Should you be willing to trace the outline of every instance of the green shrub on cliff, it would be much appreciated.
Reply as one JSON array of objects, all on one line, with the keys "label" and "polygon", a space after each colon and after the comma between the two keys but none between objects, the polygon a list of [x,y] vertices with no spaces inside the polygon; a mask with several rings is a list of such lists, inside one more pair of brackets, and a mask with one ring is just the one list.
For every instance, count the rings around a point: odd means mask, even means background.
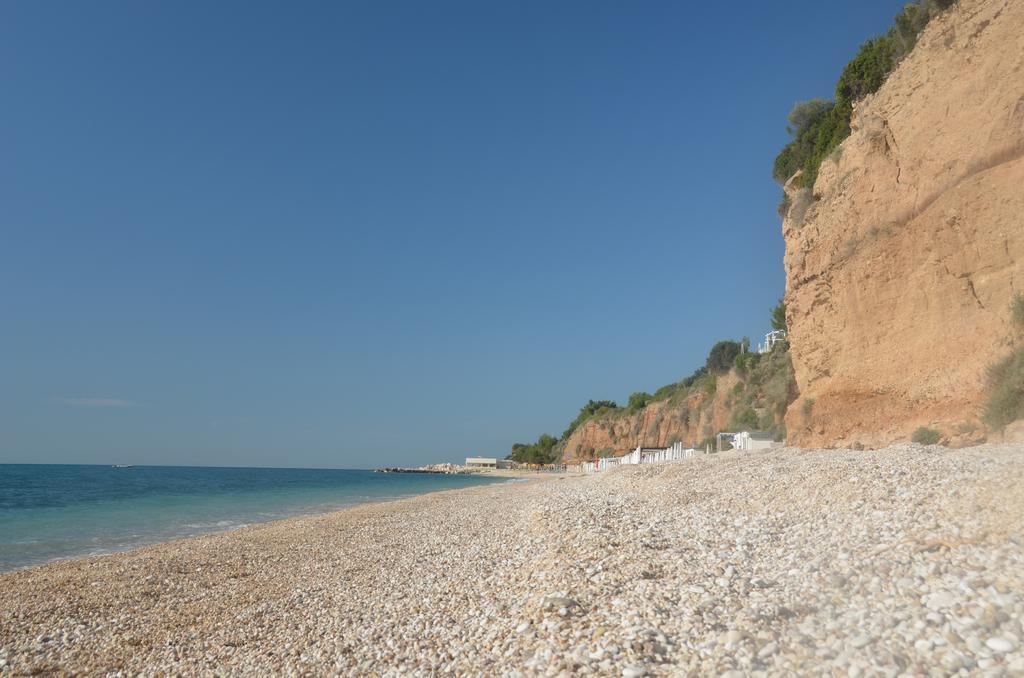
[{"label": "green shrub on cliff", "polygon": [[542,434],[536,443],[530,444],[515,443],[512,447],[511,453],[506,458],[520,463],[539,464],[550,464],[556,461],[560,455],[559,440],[548,434]]},{"label": "green shrub on cliff", "polygon": [[741,346],[739,342],[729,340],[720,341],[714,345],[709,353],[706,363],[707,371],[713,374],[721,374],[729,371],[734,364],[736,357],[741,353]]},{"label": "green shrub on cliff", "polygon": [[644,392],[636,392],[631,394],[628,401],[628,409],[631,411],[638,411],[644,408],[652,401],[653,397],[651,394]]},{"label": "green shrub on cliff", "polygon": [[784,299],[780,299],[777,305],[771,310],[771,325],[774,330],[787,330],[786,309],[786,305]]},{"label": "green shrub on cliff", "polygon": [[577,428],[590,418],[618,409],[618,405],[615,401],[607,400],[590,400],[581,408],[579,413],[562,435],[562,441],[567,440]]},{"label": "green shrub on cliff", "polygon": [[937,430],[921,426],[912,434],[912,442],[913,442],[925,445],[933,445],[938,444],[941,439],[941,433]]},{"label": "green shrub on cliff", "polygon": [[[778,437],[784,437],[784,430],[778,422],[786,407],[795,397],[795,384],[787,345],[783,341],[771,352],[764,355],[740,351],[749,340],[739,342],[728,340],[717,342],[710,351],[706,363],[684,379],[661,387],[654,393],[636,392],[631,395],[625,408],[610,400],[589,400],[559,439],[545,434],[533,444],[516,443],[507,458],[524,463],[552,463],[560,458],[570,436],[588,420],[595,419],[602,430],[607,431],[611,441],[631,446],[643,441],[631,439],[642,433],[638,426],[630,434],[628,425],[619,428],[619,435],[614,435],[613,420],[638,413],[653,402],[668,400],[668,405],[647,431],[648,437],[655,435],[665,416],[673,417],[692,430],[717,402],[727,402],[733,413],[733,423],[743,428],[772,431]],[[717,401],[718,375],[728,373],[733,366],[744,380],[721,395],[728,401]],[[578,445],[569,453],[586,458],[596,454],[595,450]],[[707,436],[713,433],[707,420],[699,433],[693,435]],[[687,398],[701,397],[698,405],[689,405]],[[781,304],[773,313],[778,315]],[[668,408],[679,408],[677,413]]]},{"label": "green shrub on cliff", "polygon": [[956,2],[956,0],[919,0],[905,6],[894,19],[894,24],[886,34],[868,40],[861,45],[856,55],[844,68],[836,84],[834,101],[814,99],[796,104],[789,114],[787,130],[793,138],[774,159],[773,176],[780,183],[785,183],[798,171],[802,170],[798,185],[812,189],[822,162],[850,133],[850,124],[854,103],[878,90],[901,59],[913,49],[920,33],[933,17]]},{"label": "green shrub on cliff", "polygon": [[[796,103],[787,117],[788,121],[787,130],[794,139],[784,147],[774,161],[773,176],[780,183],[784,183],[799,170],[804,168],[815,151],[819,129],[824,118],[834,106],[833,102],[820,99],[814,99]],[[789,204],[784,198],[784,203]]]},{"label": "green shrub on cliff", "polygon": [[759,418],[755,410],[749,407],[745,407],[734,410],[730,419],[729,426],[733,431],[752,430],[758,430],[759,424]]},{"label": "green shrub on cliff", "polygon": [[757,364],[761,357],[759,353],[746,352],[736,356],[734,363],[735,368],[738,374],[744,378],[749,374],[753,367]]},{"label": "green shrub on cliff", "polygon": [[687,388],[691,387],[708,372],[706,367],[700,367],[682,381],[682,385]]},{"label": "green shrub on cliff", "polygon": [[1019,349],[1008,357],[991,366],[987,374],[990,393],[985,409],[983,419],[992,430],[1001,430],[1007,425],[1024,417],[1024,349]]}]

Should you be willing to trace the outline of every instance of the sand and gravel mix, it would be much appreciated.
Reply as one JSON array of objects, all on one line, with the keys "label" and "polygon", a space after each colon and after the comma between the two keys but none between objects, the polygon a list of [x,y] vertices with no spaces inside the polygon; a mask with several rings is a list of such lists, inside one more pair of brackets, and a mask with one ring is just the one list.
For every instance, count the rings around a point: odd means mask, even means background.
[{"label": "sand and gravel mix", "polygon": [[910,674],[1010,675],[1024,673],[1024,446],[987,446],[958,450],[908,445],[877,451],[780,450],[725,454],[657,465],[629,467],[596,475],[477,487],[274,523],[112,555],[63,562],[0,575],[0,674],[89,673],[432,675],[758,675],[798,673],[858,676]]}]

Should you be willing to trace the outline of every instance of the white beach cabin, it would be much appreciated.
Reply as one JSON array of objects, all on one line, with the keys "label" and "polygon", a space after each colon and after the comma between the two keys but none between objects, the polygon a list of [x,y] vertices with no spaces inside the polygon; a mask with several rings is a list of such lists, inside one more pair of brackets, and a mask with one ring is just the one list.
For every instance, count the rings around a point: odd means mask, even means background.
[{"label": "white beach cabin", "polygon": [[498,460],[495,458],[473,457],[468,457],[465,464],[467,467],[476,468],[498,468]]}]

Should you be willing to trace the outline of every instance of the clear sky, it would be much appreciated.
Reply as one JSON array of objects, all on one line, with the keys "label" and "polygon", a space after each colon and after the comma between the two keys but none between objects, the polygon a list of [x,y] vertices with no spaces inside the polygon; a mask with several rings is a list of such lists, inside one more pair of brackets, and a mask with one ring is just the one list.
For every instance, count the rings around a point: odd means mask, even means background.
[{"label": "clear sky", "polygon": [[885,29],[904,0],[852,2],[446,2],[46,2],[5,0],[0,15],[0,462],[127,463],[359,467],[459,459],[469,454],[497,455],[546,431],[558,436],[588,398],[625,400],[632,391],[653,389],[692,373],[717,339],[761,335],[785,283],[772,158],[785,141],[785,115],[796,100],[830,95],[841,68],[864,39]]}]

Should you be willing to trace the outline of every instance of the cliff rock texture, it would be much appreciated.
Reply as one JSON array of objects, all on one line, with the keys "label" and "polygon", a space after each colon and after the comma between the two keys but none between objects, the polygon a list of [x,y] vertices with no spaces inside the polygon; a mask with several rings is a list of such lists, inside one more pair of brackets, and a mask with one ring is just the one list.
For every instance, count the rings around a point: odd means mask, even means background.
[{"label": "cliff rock texture", "polygon": [[636,412],[625,410],[586,421],[575,430],[566,442],[563,458],[567,463],[600,455],[622,456],[639,446],[652,447],[665,447],[677,442],[695,446],[718,431],[727,430],[731,410],[725,399],[717,394],[730,392],[740,380],[735,374],[731,373],[717,377],[716,394],[696,393],[678,402],[667,400],[654,402]]},{"label": "cliff rock texture", "polygon": [[789,443],[804,446],[880,445],[907,438],[920,425],[936,428],[954,445],[984,436],[980,415],[985,401],[985,367],[1008,353],[1021,332],[1011,321],[1010,305],[1016,293],[1024,292],[1024,3],[1017,0],[963,0],[928,25],[917,46],[877,92],[855,106],[851,135],[822,166],[811,196],[787,185],[792,204],[784,223],[787,314],[793,363],[800,397],[785,414]]}]

